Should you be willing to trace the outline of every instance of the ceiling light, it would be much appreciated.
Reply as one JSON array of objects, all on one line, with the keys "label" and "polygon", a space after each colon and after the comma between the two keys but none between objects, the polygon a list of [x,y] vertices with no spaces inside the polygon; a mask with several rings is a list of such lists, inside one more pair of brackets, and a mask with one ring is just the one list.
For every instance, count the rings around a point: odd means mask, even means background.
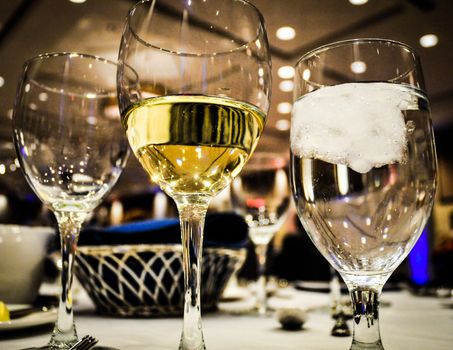
[{"label": "ceiling light", "polygon": [[350,3],[354,5],[362,5],[368,2],[368,0],[349,0]]},{"label": "ceiling light", "polygon": [[366,63],[362,61],[355,61],[351,63],[350,68],[353,73],[360,74],[364,73],[367,69]]},{"label": "ceiling light", "polygon": [[423,35],[419,40],[421,46],[427,48],[437,45],[438,41],[439,41],[438,37],[434,34],[425,34],[427,35]]},{"label": "ceiling light", "polygon": [[40,94],[39,92],[38,99],[43,102],[44,102],[48,100],[48,94],[45,92],[41,92]]},{"label": "ceiling light", "polygon": [[290,121],[286,119],[280,119],[279,121],[278,119],[275,125],[276,128],[281,131],[286,131],[290,129]]},{"label": "ceiling light", "polygon": [[289,92],[293,90],[294,86],[294,84],[292,80],[282,80],[279,85],[279,89],[284,92]]},{"label": "ceiling light", "polygon": [[309,69],[308,68],[304,70],[302,76],[302,78],[306,81],[308,81],[310,79],[311,73]]},{"label": "ceiling light", "polygon": [[281,27],[276,31],[276,35],[278,39],[287,41],[288,40],[293,40],[296,35],[295,29],[289,26],[283,26],[285,27]]},{"label": "ceiling light", "polygon": [[277,105],[277,111],[282,114],[289,114],[291,112],[292,108],[292,104],[287,102],[282,102]]},{"label": "ceiling light", "polygon": [[73,3],[80,4],[86,2],[86,0],[68,0]]},{"label": "ceiling light", "polygon": [[5,82],[4,78],[1,76],[0,77],[0,87],[3,87]]},{"label": "ceiling light", "polygon": [[294,76],[294,68],[291,66],[283,66],[278,69],[278,76],[283,79],[292,79]]},{"label": "ceiling light", "polygon": [[97,123],[97,118],[94,116],[89,116],[86,118],[86,122],[90,125],[96,125]]}]

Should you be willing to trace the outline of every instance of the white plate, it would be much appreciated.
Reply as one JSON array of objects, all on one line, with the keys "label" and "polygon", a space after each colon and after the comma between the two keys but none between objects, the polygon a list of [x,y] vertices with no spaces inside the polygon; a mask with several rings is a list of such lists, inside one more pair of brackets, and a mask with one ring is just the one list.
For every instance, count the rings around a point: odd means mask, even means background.
[{"label": "white plate", "polygon": [[[13,319],[9,321],[4,322],[0,322],[0,332],[10,331],[23,329],[52,323],[56,322],[57,313],[57,309],[53,308],[46,311],[41,311],[32,313],[23,317]],[[29,307],[32,305],[25,305],[9,304],[7,308],[11,311]]]}]

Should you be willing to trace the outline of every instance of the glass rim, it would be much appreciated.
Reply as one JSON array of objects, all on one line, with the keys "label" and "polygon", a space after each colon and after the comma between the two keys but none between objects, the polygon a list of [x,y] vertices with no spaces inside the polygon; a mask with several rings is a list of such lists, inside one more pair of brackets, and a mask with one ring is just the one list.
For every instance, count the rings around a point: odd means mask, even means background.
[{"label": "glass rim", "polygon": [[309,59],[318,54],[327,50],[349,45],[355,43],[389,43],[395,46],[398,46],[402,48],[408,49],[414,56],[418,58],[419,56],[415,49],[411,46],[405,43],[395,40],[391,39],[379,38],[355,38],[353,39],[349,39],[337,41],[325,44],[311,50],[306,53],[299,58],[295,65],[296,68],[300,63]]},{"label": "glass rim", "polygon": [[248,0],[231,0],[233,1],[245,4],[246,5],[253,9],[258,18],[258,33],[253,39],[246,41],[230,50],[224,51],[213,52],[205,54],[188,52],[179,52],[155,45],[143,39],[133,28],[130,23],[135,11],[143,4],[153,0],[140,0],[131,7],[127,15],[126,20],[126,27],[128,27],[133,35],[142,45],[162,51],[166,53],[173,54],[180,56],[189,57],[209,57],[219,55],[232,53],[240,50],[247,47],[250,43],[256,41],[259,36],[260,36],[261,32],[265,32],[264,19],[262,14],[257,7]]},{"label": "glass rim", "polygon": [[[101,62],[106,63],[112,64],[118,67],[121,62],[112,60],[96,55],[78,52],[63,51],[61,52],[48,52],[37,55],[26,60],[23,65],[28,66],[33,63],[43,59],[57,57],[82,58],[86,58]],[[135,71],[132,69],[131,67],[132,71]]]},{"label": "glass rim", "polygon": [[[88,59],[102,63],[111,65],[116,67],[115,76],[117,73],[119,68],[123,66],[127,67],[128,71],[132,72],[135,79],[135,83],[138,84],[139,78],[138,73],[131,67],[129,65],[123,64],[119,61],[110,60],[100,56],[96,55],[89,54],[77,52],[64,51],[62,52],[56,52],[42,53],[26,60],[23,64],[23,75],[32,64],[44,59],[62,57],[75,58]],[[69,96],[82,96],[77,93],[69,92],[62,91],[51,87],[41,83],[33,79],[29,81],[44,89],[50,92],[55,93],[66,94]],[[117,94],[115,85],[113,87],[113,92],[102,94],[97,93],[96,97],[104,98],[107,97],[113,97]]]}]

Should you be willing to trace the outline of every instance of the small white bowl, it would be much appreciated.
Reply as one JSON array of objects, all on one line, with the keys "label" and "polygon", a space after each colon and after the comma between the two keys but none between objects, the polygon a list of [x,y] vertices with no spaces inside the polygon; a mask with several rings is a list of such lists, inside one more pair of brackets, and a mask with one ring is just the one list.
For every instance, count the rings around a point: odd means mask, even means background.
[{"label": "small white bowl", "polygon": [[21,304],[33,303],[37,295],[44,276],[44,261],[47,255],[48,246],[51,236],[55,234],[55,230],[51,227],[35,227],[12,225],[0,225],[0,300],[8,303]]}]

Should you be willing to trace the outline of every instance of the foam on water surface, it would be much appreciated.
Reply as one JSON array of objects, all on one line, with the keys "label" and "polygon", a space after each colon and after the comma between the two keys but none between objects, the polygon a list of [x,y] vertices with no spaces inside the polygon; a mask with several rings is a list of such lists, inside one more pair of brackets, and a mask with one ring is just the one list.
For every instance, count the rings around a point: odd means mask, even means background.
[{"label": "foam on water surface", "polygon": [[291,130],[291,150],[296,156],[310,158],[314,158],[335,164],[344,164],[356,171],[362,173],[368,172],[371,168],[394,163],[403,162],[407,150],[406,128],[403,111],[410,109],[418,109],[416,94],[411,90],[401,85],[386,83],[348,83],[339,85],[322,88],[305,95],[294,103],[292,115]]}]

